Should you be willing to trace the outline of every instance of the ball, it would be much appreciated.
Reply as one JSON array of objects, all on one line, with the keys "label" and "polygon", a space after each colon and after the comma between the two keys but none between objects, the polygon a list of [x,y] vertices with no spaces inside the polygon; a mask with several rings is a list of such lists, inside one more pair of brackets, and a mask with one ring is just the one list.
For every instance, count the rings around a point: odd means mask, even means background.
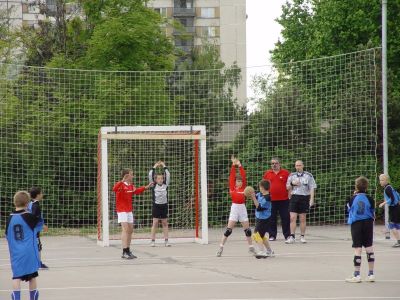
[{"label": "ball", "polygon": [[255,192],[254,188],[251,186],[247,186],[244,190],[244,195],[248,198],[250,198]]}]

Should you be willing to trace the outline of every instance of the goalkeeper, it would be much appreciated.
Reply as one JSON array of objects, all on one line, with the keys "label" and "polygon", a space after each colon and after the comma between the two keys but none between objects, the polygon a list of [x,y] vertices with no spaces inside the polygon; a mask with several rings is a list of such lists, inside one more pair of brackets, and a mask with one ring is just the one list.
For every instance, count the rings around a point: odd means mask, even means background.
[{"label": "goalkeeper", "polygon": [[259,192],[255,193],[253,188],[250,186],[246,187],[244,191],[245,196],[252,199],[256,208],[255,210],[256,222],[254,233],[252,236],[253,240],[257,243],[259,250],[256,255],[256,258],[261,258],[272,257],[274,253],[270,246],[268,239],[269,238],[268,233],[270,223],[271,211],[272,206],[271,203],[271,199],[269,194],[270,182],[266,180],[261,180],[259,183]]},{"label": "goalkeeper", "polygon": [[[255,255],[255,250],[253,245],[251,237],[252,233],[249,224],[248,216],[247,211],[245,204],[246,199],[244,195],[244,188],[246,185],[246,174],[245,170],[238,159],[233,156],[231,158],[232,164],[229,179],[230,195],[232,199],[232,204],[227,227],[225,232],[221,238],[220,247],[216,254],[219,258],[221,256],[224,248],[224,245],[231,234],[234,227],[237,222],[240,222],[244,230],[245,235],[249,246],[249,252]],[[236,167],[240,168],[239,169],[240,175],[236,175]]]},{"label": "goalkeeper", "polygon": [[[160,220],[161,221],[163,230],[164,238],[164,245],[169,248],[171,245],[168,241],[168,189],[170,182],[170,173],[168,169],[163,161],[159,161],[154,164],[153,168],[149,172],[149,181],[152,186],[151,188],[153,205],[152,208],[152,212],[153,222],[151,232],[151,246],[155,248],[155,237],[157,228]],[[156,171],[157,167],[163,167],[163,174],[157,174]]]}]

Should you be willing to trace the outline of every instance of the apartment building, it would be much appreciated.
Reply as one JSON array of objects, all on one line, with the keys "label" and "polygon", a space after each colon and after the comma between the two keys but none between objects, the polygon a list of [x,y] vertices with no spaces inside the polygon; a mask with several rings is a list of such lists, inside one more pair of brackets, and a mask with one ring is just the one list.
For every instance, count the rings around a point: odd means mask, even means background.
[{"label": "apartment building", "polygon": [[36,26],[39,20],[43,20],[45,17],[41,12],[42,5],[43,5],[47,2],[44,0],[0,0],[0,9],[3,13],[7,13],[9,17],[8,20],[8,24],[10,27],[29,26]]},{"label": "apartment building", "polygon": [[184,29],[184,36],[181,31],[170,28],[167,29],[167,34],[172,35],[176,46],[186,52],[190,52],[195,47],[200,46],[205,42],[215,45],[219,48],[221,59],[227,66],[231,66],[235,61],[241,69],[242,82],[236,92],[237,99],[240,104],[246,103],[246,0],[152,0],[147,4],[152,7],[164,17],[173,19],[181,23]]}]

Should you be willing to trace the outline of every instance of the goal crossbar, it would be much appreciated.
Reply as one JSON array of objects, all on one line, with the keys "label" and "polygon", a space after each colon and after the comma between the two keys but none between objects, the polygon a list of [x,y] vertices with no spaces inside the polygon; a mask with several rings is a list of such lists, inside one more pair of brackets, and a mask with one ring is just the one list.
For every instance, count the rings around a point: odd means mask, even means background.
[{"label": "goal crossbar", "polygon": [[[194,237],[189,239],[182,239],[182,241],[190,241],[204,244],[208,244],[208,214],[207,191],[207,173],[206,150],[206,128],[202,125],[194,126],[129,126],[107,127],[101,127],[98,139],[98,210],[98,232],[97,236],[98,244],[102,246],[110,246],[109,213],[109,204],[108,161],[108,140],[193,140],[196,146],[195,153],[195,168],[197,168],[199,176],[195,175],[195,185],[198,187],[195,192],[196,204],[196,220]],[[201,216],[198,212],[201,211]]]}]

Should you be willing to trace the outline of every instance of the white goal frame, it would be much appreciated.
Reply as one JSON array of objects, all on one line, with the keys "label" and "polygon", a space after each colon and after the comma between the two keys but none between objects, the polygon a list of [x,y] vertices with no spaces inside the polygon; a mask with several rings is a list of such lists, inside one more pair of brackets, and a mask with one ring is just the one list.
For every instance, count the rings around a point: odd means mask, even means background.
[{"label": "white goal frame", "polygon": [[[197,209],[201,215],[201,219],[196,220],[195,229],[195,234],[193,238],[171,238],[170,243],[194,242],[202,244],[208,244],[208,215],[207,180],[206,133],[206,127],[202,125],[194,126],[125,126],[101,127],[98,138],[98,168],[97,191],[98,204],[97,219],[97,244],[104,247],[110,246],[110,244],[121,244],[120,240],[110,241],[109,220],[109,203],[108,168],[108,140],[118,139],[123,140],[189,140],[198,141],[199,145],[198,149],[199,177],[198,196],[199,196]],[[133,243],[148,243],[150,238],[150,231],[149,234],[149,239],[133,239]],[[172,132],[177,132],[177,134],[169,134]],[[148,135],[143,133],[149,132]],[[201,237],[199,234],[201,229]]]}]

